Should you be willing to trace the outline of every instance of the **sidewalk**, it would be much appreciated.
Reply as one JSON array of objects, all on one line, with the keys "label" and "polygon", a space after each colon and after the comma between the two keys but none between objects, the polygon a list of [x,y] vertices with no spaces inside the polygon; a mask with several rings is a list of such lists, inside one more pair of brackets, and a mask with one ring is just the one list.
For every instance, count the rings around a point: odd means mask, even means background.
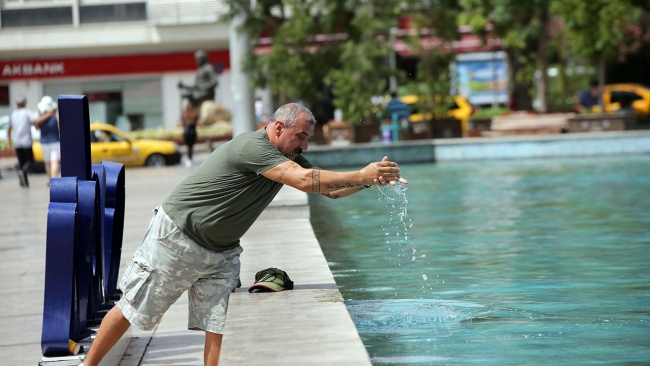
[{"label": "sidewalk", "polygon": [[[309,222],[309,209],[305,194],[286,186],[242,240],[242,289],[232,295],[223,346],[221,365],[370,365],[368,355],[350,318]],[[44,174],[30,176],[30,189],[20,188],[14,172],[3,174],[0,184],[3,202],[0,208],[0,325],[0,359],[6,365],[36,365],[41,358],[40,341],[42,322],[46,219],[49,193]],[[154,331],[146,332],[131,328],[133,338],[119,365],[125,366],[148,365],[203,365],[203,332],[187,331],[187,294],[170,308]],[[147,228],[154,207],[160,204],[173,188],[197,167],[187,168],[180,165],[161,169],[139,168],[126,168],[126,207],[120,278]],[[253,283],[255,271],[272,266],[278,267],[288,272],[296,284],[296,290],[269,294],[250,294],[245,290]],[[206,158],[207,152],[196,155],[197,164]],[[105,366],[117,365],[106,361]]]}]

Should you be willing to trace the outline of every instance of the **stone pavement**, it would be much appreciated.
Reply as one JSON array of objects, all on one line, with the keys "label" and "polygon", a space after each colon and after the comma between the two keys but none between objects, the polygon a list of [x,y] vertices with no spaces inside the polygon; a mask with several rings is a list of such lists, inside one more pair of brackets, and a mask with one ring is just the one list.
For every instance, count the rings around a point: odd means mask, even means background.
[{"label": "stone pavement", "polygon": [[[221,365],[371,365],[368,356],[350,318],[310,225],[306,194],[286,187],[243,239],[242,270],[243,287],[231,297]],[[36,365],[41,358],[40,339],[42,322],[46,219],[49,196],[45,175],[30,175],[30,189],[19,188],[18,180],[11,166],[12,162],[0,161],[2,171],[0,217],[0,365]],[[203,365],[203,332],[187,331],[187,297],[185,294],[166,314],[160,324],[150,333],[132,327],[132,340],[119,365],[125,366],[148,365]],[[126,202],[123,249],[120,270],[121,276],[147,228],[154,207],[160,203],[182,179],[194,169],[180,165],[160,169],[126,168]],[[276,265],[287,271],[296,284],[294,291],[271,294],[250,294],[244,290],[252,284],[255,271]],[[208,154],[200,152],[195,160],[202,161]],[[105,362],[106,366],[117,363]]]}]

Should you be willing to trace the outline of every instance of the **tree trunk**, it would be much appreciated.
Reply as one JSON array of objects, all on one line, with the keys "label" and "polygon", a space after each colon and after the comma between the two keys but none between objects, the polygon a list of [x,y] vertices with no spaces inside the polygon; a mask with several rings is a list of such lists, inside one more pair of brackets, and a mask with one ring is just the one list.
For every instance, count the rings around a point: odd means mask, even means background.
[{"label": "tree trunk", "polygon": [[523,66],[520,60],[522,53],[520,50],[515,50],[507,49],[506,53],[508,60],[508,76],[512,99],[513,97],[516,103],[510,103],[514,110],[519,111],[523,111],[532,110],[532,99],[529,91],[532,86],[532,80],[526,80],[524,81],[517,77]]},{"label": "tree trunk", "polygon": [[599,105],[601,113],[601,114],[605,114],[604,103],[602,96],[604,90],[605,80],[605,62],[604,57],[599,58],[598,67],[598,73],[599,95]]},{"label": "tree trunk", "polygon": [[540,71],[541,75],[538,85],[537,91],[540,102],[540,112],[544,113],[548,111],[548,61],[548,44],[549,46],[548,25],[549,21],[548,2],[545,2],[545,6],[542,11],[540,18],[541,24],[541,30],[538,42],[538,70]]}]

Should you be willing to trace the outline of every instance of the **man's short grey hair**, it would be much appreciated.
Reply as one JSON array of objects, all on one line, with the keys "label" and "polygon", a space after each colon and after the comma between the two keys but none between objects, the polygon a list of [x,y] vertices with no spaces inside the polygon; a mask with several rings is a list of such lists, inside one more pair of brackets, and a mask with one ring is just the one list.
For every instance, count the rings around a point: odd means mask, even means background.
[{"label": "man's short grey hair", "polygon": [[291,128],[297,125],[298,119],[301,115],[306,115],[307,119],[312,125],[316,125],[316,121],[311,111],[307,108],[301,104],[295,103],[288,103],[278,108],[272,116],[270,122],[271,124],[279,120],[283,122],[286,128]]},{"label": "man's short grey hair", "polygon": [[21,94],[20,94],[15,97],[15,103],[19,106],[25,106],[27,101],[25,96]]}]

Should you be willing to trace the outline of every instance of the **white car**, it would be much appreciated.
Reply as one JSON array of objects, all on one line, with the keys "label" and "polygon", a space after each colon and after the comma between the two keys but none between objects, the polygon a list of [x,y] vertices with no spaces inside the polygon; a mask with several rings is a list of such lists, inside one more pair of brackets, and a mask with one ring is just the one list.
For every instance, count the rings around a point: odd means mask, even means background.
[{"label": "white car", "polygon": [[[7,134],[8,129],[9,125],[9,116],[0,116],[0,141],[6,141],[8,137]],[[32,125],[31,127],[32,141],[36,141],[40,140],[40,130],[36,129],[34,125]]]}]

